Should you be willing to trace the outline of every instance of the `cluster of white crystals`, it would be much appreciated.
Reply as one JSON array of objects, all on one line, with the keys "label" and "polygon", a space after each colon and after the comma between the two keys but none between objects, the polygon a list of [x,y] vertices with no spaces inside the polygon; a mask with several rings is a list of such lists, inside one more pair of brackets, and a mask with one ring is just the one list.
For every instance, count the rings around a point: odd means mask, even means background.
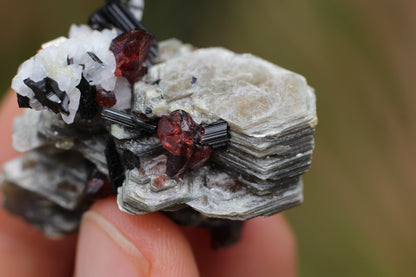
[{"label": "cluster of white crystals", "polygon": [[70,28],[69,38],[61,37],[43,45],[37,54],[22,64],[12,82],[12,88],[20,95],[30,98],[30,105],[33,109],[38,110],[45,109],[35,97],[34,92],[23,82],[28,78],[35,82],[42,81],[46,76],[57,82],[60,90],[65,92],[69,98],[69,115],[62,114],[63,120],[68,124],[72,123],[79,106],[80,92],[77,87],[83,76],[91,85],[95,85],[99,89],[110,91],[115,89],[118,78],[114,76],[116,65],[114,54],[109,50],[112,40],[116,37],[117,33],[110,30],[96,31],[85,25],[78,26],[74,25]]}]

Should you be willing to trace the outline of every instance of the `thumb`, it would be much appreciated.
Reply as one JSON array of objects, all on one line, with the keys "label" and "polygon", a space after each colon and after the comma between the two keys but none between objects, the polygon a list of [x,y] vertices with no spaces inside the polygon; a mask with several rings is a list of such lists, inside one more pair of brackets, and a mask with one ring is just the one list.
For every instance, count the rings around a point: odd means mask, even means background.
[{"label": "thumb", "polygon": [[84,214],[79,235],[75,272],[75,277],[92,276],[124,276],[199,276],[196,264],[189,244],[177,226],[162,215],[157,213],[133,216],[120,212],[117,207],[115,198],[112,197],[101,201],[94,205],[91,210]]}]

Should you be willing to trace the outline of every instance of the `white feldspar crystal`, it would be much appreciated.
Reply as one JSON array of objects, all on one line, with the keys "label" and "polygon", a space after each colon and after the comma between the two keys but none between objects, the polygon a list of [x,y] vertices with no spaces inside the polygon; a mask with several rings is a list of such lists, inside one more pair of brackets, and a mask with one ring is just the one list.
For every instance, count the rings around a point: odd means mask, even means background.
[{"label": "white feldspar crystal", "polygon": [[[154,116],[160,116],[171,112],[177,109],[182,109],[205,122],[211,122],[219,118],[228,122],[233,130],[249,136],[260,137],[275,135],[290,127],[307,123],[312,127],[316,125],[315,95],[312,88],[308,86],[304,77],[273,64],[250,54],[237,54],[222,48],[208,48],[185,53],[167,60],[167,61],[151,68],[145,80],[136,84],[135,89],[139,99],[135,105],[139,109],[151,108]],[[155,80],[160,80],[158,85],[151,85]]]},{"label": "white feldspar crystal", "polygon": [[195,50],[195,47],[190,44],[184,44],[179,40],[175,38],[172,38],[167,40],[159,42],[159,48],[158,55],[156,58],[156,63],[159,63],[167,61],[169,59],[183,55],[191,52]]},{"label": "white feldspar crystal", "polygon": [[116,103],[113,107],[114,109],[121,110],[129,109],[131,106],[132,88],[130,84],[127,79],[123,77],[118,77],[115,86],[114,91],[116,98]]},{"label": "white feldspar crystal", "polygon": [[[69,115],[61,114],[64,121],[69,124],[73,122],[74,118],[79,106],[80,92],[77,87],[83,75],[91,85],[96,85],[98,89],[104,89],[110,91],[114,90],[117,80],[114,74],[116,67],[116,63],[114,55],[109,49],[112,41],[117,34],[111,30],[96,31],[85,25],[78,26],[74,25],[70,28],[69,38],[61,37],[43,45],[43,48],[33,57],[22,64],[12,82],[12,87],[18,94],[30,98],[30,104],[33,109],[40,110],[44,108],[34,96],[33,92],[23,81],[28,78],[35,82],[42,81],[45,77],[49,77],[57,82],[60,90],[64,91],[69,96]],[[102,63],[93,60],[87,52],[93,53]]]},{"label": "white feldspar crystal", "polygon": [[[70,39],[75,40],[70,49],[72,53],[69,57],[73,57],[75,64],[85,65],[83,72],[84,77],[88,80],[91,85],[95,85],[106,90],[110,91],[114,90],[117,79],[114,75],[114,73],[116,66],[116,61],[113,53],[111,52],[110,47],[112,40],[118,35],[114,32],[106,29],[100,32],[92,29],[85,25],[72,25],[69,34]],[[93,61],[87,52],[93,52],[102,62],[102,64]]]},{"label": "white feldspar crystal", "polygon": [[39,137],[38,132],[37,125],[41,119],[41,113],[37,111],[31,109],[27,109],[24,113],[15,119],[14,124],[14,130],[12,138],[13,146],[14,149],[19,152],[26,152],[44,145],[44,140]]}]

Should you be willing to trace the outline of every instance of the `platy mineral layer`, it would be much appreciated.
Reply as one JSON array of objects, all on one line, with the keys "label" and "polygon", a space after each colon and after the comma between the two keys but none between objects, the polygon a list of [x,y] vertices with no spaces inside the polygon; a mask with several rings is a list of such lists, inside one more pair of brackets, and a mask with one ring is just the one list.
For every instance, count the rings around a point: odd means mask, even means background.
[{"label": "platy mineral layer", "polygon": [[250,54],[237,54],[223,48],[196,49],[175,39],[157,43],[154,37],[140,23],[141,9],[120,1],[107,1],[106,5],[91,16],[89,25],[72,26],[68,38],[62,37],[43,45],[40,51],[20,67],[11,87],[17,92],[19,106],[29,110],[15,120],[13,142],[15,149],[27,154],[5,165],[2,184],[5,195],[4,205],[10,211],[23,217],[50,236],[62,236],[75,230],[83,213],[95,199],[115,193],[120,210],[133,215],[161,211],[180,224],[201,226],[211,231],[218,245],[226,245],[235,241],[242,221],[259,216],[269,216],[299,204],[303,201],[301,175],[309,169],[314,145],[314,129],[317,123],[314,92],[303,77]]},{"label": "platy mineral layer", "polygon": [[[133,96],[132,114],[141,114],[148,110],[150,117],[160,117],[178,109],[188,112],[194,119],[203,124],[209,124],[223,118],[229,125],[231,138],[226,148],[215,149],[209,163],[192,171],[178,179],[167,179],[164,183],[165,190],[158,189],[154,182],[166,171],[166,153],[149,160],[140,152],[142,143],[138,141],[134,143],[118,141],[122,148],[126,147],[138,155],[143,157],[141,170],[128,171],[125,183],[119,190],[118,201],[120,208],[130,213],[136,214],[171,208],[179,204],[184,203],[207,216],[243,220],[258,216],[270,215],[292,206],[299,204],[302,200],[302,183],[299,176],[309,168],[313,145],[313,129],[316,124],[315,95],[302,76],[281,68],[252,55],[246,54],[241,55],[222,48],[207,48],[175,55],[164,62],[153,66],[143,80],[135,84]],[[161,44],[161,52],[167,47],[178,42],[170,41]]]}]

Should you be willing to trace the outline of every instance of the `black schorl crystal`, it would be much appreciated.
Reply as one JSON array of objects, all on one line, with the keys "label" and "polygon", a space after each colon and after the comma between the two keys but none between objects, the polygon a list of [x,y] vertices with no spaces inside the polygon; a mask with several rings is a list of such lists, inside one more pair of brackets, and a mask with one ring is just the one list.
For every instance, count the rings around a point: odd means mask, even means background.
[{"label": "black schorl crystal", "polygon": [[197,83],[197,78],[194,76],[192,76],[191,84],[193,84]]},{"label": "black schorl crystal", "polygon": [[17,94],[17,100],[19,108],[31,108],[30,103],[30,98],[29,98],[25,96],[23,96],[19,94]]},{"label": "black schorl crystal", "polygon": [[74,63],[74,59],[69,57],[68,55],[67,60],[67,65],[75,64]]},{"label": "black schorl crystal", "polygon": [[[127,6],[123,1],[119,0],[108,0],[104,6],[91,15],[87,24],[93,29],[99,30],[115,28],[119,30],[122,33],[136,29],[144,30],[148,32],[142,23],[136,19]],[[149,56],[149,60],[151,61],[155,59],[157,55],[158,49],[158,44],[156,40],[155,40],[150,51]],[[148,61],[147,66],[151,65]]]},{"label": "black schorl crystal", "polygon": [[217,249],[223,247],[229,246],[239,241],[241,235],[241,231],[244,225],[244,221],[238,221],[223,219],[216,218],[212,218],[205,223],[200,226],[205,229],[211,233],[211,242],[212,248]]},{"label": "black schorl crystal", "polygon": [[156,131],[157,127],[156,123],[152,121],[153,122],[147,122],[138,118],[134,117],[134,118],[129,114],[125,112],[118,110],[110,108],[103,108],[101,115],[103,119],[109,121],[113,123],[119,124],[129,128],[137,129],[148,133],[153,133]]},{"label": "black schorl crystal", "polygon": [[161,80],[162,79],[157,79],[157,80],[151,83],[151,85],[159,85],[159,84]]},{"label": "black schorl crystal", "polygon": [[83,76],[80,83],[77,87],[80,90],[81,94],[78,111],[81,118],[89,120],[96,116],[99,112],[100,107],[98,105],[95,99],[96,93],[96,87],[89,84],[89,83]]},{"label": "black schorl crystal", "polygon": [[149,107],[148,106],[145,110],[145,114],[151,114],[153,112],[151,108]]},{"label": "black schorl crystal", "polygon": [[118,152],[113,138],[109,134],[106,139],[105,155],[109,174],[109,178],[112,186],[113,191],[116,195],[118,187],[122,186],[125,178],[125,169],[122,163],[120,156]]},{"label": "black schorl crystal", "polygon": [[103,63],[95,53],[90,51],[87,51],[87,53],[91,58],[92,60],[100,64],[104,64]]},{"label": "black schorl crystal", "polygon": [[140,158],[137,156],[131,151],[127,149],[124,149],[122,157],[124,165],[128,170],[131,170],[136,168],[140,168]]},{"label": "black schorl crystal", "polygon": [[42,80],[38,82],[35,82],[29,78],[25,79],[24,82],[29,88],[31,88],[35,95],[35,98],[44,106],[56,113],[62,113],[69,116],[69,111],[68,107],[69,103],[69,98],[66,92],[60,90],[57,82],[49,77],[47,77]]},{"label": "black schorl crystal", "polygon": [[229,142],[230,138],[229,126],[227,122],[223,120],[218,120],[218,121],[208,125],[202,125],[205,130],[205,131],[201,138],[201,142],[200,140],[201,145],[208,145],[212,147],[214,149],[227,146]]}]

